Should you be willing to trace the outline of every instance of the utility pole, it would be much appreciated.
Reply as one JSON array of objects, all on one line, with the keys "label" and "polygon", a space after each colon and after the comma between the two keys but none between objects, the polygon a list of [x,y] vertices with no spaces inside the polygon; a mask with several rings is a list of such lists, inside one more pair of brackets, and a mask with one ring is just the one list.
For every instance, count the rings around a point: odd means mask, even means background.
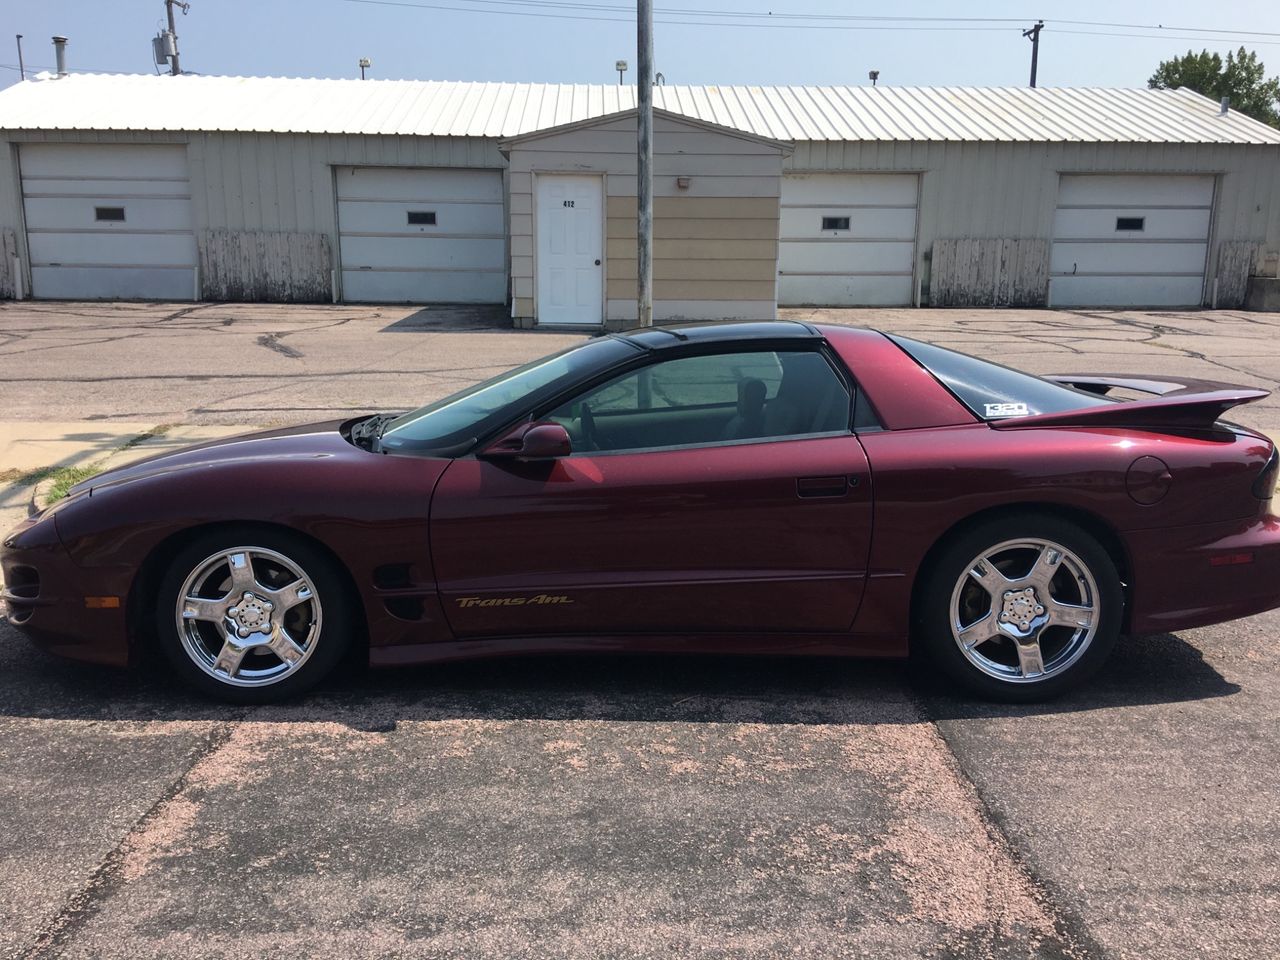
[{"label": "utility pole", "polygon": [[642,327],[653,326],[652,287],[653,219],[653,191],[652,174],[653,152],[653,0],[637,0],[637,107],[638,159],[637,196],[638,207],[637,228],[638,249],[637,264],[637,290],[638,324]]},{"label": "utility pole", "polygon": [[1040,33],[1044,27],[1044,23],[1041,19],[1032,27],[1022,33],[1023,36],[1031,40],[1033,49],[1031,62],[1030,77],[1030,87],[1035,88],[1037,84],[1038,49]]},{"label": "utility pole", "polygon": [[176,76],[181,73],[179,58],[176,26],[175,21],[174,7],[180,7],[184,15],[189,11],[189,4],[178,0],[165,0],[169,34],[172,39],[173,51],[169,57],[171,75]]},{"label": "utility pole", "polygon": [[25,81],[25,68],[24,64],[22,46],[21,42],[23,38],[23,34],[16,34],[17,53],[18,57],[21,80]]}]

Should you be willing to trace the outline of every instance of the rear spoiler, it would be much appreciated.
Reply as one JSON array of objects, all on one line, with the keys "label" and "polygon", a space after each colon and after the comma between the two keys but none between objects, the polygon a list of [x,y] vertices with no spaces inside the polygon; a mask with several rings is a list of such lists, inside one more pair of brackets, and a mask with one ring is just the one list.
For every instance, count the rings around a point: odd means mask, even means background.
[{"label": "rear spoiler", "polygon": [[1211,426],[1228,410],[1240,405],[1257,401],[1269,396],[1269,391],[1198,379],[1166,377],[1160,379],[1126,375],[1092,376],[1062,375],[1043,378],[1103,396],[1113,389],[1124,389],[1153,395],[1151,399],[1124,401],[1062,412],[1001,419],[988,422],[995,429],[1009,429],[1075,425],[1175,428]]}]

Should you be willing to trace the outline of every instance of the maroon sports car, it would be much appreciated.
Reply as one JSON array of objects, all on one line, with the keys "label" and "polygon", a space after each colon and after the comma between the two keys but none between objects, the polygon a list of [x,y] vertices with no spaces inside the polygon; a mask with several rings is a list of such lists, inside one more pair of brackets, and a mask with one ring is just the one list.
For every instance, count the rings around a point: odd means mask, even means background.
[{"label": "maroon sports car", "polygon": [[588,650],[902,656],[914,647],[974,692],[996,698],[1027,701],[1059,693],[1100,668],[1121,633],[1175,630],[1236,618],[1280,605],[1280,523],[1270,512],[1278,455],[1267,437],[1219,419],[1226,409],[1266,396],[1262,391],[1184,380],[1094,376],[1039,378],[910,339],[859,329],[773,322],[711,324],[597,337],[417,410],[253,434],[168,454],[95,477],[7,535],[1,556],[9,621],[56,654],[119,665],[158,647],[182,677],[206,692],[248,702],[301,693],[353,652],[382,667],[485,655]]}]

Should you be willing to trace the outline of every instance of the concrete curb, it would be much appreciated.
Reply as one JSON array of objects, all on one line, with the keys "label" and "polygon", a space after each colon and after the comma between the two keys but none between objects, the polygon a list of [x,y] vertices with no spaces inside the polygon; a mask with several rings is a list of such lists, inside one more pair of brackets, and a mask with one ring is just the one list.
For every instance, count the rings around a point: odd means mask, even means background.
[{"label": "concrete curb", "polygon": [[[92,460],[63,465],[92,468],[95,475],[142,459],[185,447],[253,431],[260,428],[244,425],[236,425],[223,428],[196,427],[171,424],[162,424],[128,436],[117,446]],[[26,509],[29,517],[50,507],[49,497],[58,478],[56,470],[32,486]]]},{"label": "concrete curb", "polygon": [[32,489],[28,505],[28,516],[32,516],[43,511],[48,505],[48,497],[54,483],[54,478],[49,477],[37,483]]}]

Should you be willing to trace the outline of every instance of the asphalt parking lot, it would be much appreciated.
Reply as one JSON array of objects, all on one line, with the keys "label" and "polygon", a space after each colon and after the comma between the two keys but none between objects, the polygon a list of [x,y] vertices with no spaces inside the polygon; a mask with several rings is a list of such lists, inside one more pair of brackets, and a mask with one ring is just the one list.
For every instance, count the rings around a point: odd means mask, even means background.
[{"label": "asphalt parking lot", "polygon": [[[1280,955],[1280,613],[1222,626],[1126,640],[1093,687],[1047,706],[998,707],[952,697],[929,676],[894,663],[583,657],[459,664],[343,678],[287,707],[232,710],[184,695],[160,671],[114,672],[68,664],[39,653],[0,623],[0,957],[821,957],[1254,958]],[[468,311],[242,305],[0,304],[0,418],[263,425],[415,405],[576,338],[503,329],[500,317]],[[1232,312],[1087,314],[1032,311],[822,311],[820,319],[883,326],[1039,372],[1166,372],[1276,388],[1280,317]],[[1274,398],[1236,411],[1237,419],[1280,435],[1280,404]]]}]

